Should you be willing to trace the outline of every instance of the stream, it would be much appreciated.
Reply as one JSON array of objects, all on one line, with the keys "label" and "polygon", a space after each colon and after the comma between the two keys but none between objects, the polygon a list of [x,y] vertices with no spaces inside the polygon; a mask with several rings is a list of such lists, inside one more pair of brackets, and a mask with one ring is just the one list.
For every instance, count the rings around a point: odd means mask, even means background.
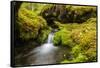
[{"label": "stream", "polygon": [[52,41],[54,34],[52,31],[48,36],[48,38],[46,42],[40,46],[36,47],[33,49],[32,49],[28,52],[24,54],[25,53],[20,53],[19,55],[15,57],[15,63],[17,66],[24,65],[35,65],[50,64],[57,64],[58,63],[65,58],[68,58],[63,54],[68,54],[68,52],[67,48],[54,46]]}]

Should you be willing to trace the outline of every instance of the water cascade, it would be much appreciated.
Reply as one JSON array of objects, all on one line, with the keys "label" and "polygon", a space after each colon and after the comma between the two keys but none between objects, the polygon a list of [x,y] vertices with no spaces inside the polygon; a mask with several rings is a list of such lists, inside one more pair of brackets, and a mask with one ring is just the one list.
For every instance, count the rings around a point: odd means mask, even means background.
[{"label": "water cascade", "polygon": [[[30,56],[30,58],[34,58],[35,58],[33,63],[31,62],[32,65],[36,64],[34,65],[43,64],[51,64],[56,63],[55,56],[55,54],[58,48],[53,45],[52,41],[54,33],[50,33],[48,36],[47,42],[42,45],[39,47],[36,48],[31,52],[34,53],[34,56]],[[30,61],[31,59],[28,60]]]}]

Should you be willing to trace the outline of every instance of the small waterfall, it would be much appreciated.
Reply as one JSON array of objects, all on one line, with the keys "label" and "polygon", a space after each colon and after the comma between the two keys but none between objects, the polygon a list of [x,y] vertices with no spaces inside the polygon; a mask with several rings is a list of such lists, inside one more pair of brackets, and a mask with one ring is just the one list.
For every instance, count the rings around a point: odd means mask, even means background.
[{"label": "small waterfall", "polygon": [[28,62],[29,61],[33,60],[31,59],[30,58],[35,58],[34,62],[33,63],[31,62],[33,66],[34,65],[45,64],[51,64],[56,63],[55,56],[55,54],[58,48],[54,46],[52,42],[53,36],[55,34],[51,33],[48,35],[48,37],[47,42],[42,45],[39,47],[36,48],[31,52],[34,53],[34,56],[32,56],[29,58]]},{"label": "small waterfall", "polygon": [[53,33],[50,33],[48,37],[47,43],[52,43],[53,35]]},{"label": "small waterfall", "polygon": [[23,53],[18,55],[17,60],[18,60],[17,63],[19,63],[19,66],[21,62],[22,64],[23,65],[35,65],[50,64],[54,64],[60,62],[58,61],[62,61],[63,58],[64,60],[64,54],[69,54],[68,49],[64,47],[60,47],[60,48],[53,45],[52,38],[53,40],[54,33],[52,33],[56,31],[54,31],[48,35],[48,39],[47,39],[46,43],[42,44],[42,45],[37,47],[30,51],[24,54]]}]

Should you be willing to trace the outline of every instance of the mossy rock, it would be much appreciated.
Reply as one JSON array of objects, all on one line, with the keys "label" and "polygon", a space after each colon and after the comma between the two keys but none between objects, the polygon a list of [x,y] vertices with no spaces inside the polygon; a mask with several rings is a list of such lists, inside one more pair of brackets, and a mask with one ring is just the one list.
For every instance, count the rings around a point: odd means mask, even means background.
[{"label": "mossy rock", "polygon": [[83,37],[81,37],[80,42],[80,44],[84,53],[88,58],[88,61],[96,61],[96,32],[94,31],[90,31],[92,32],[88,32],[83,35]]},{"label": "mossy rock", "polygon": [[[72,38],[76,44],[77,44],[81,47],[75,46],[82,49],[81,50],[81,51],[78,52],[81,53],[81,52],[86,56],[88,60],[87,61],[91,62],[92,61],[96,61],[96,19],[95,18],[91,18],[85,22],[84,23],[80,25],[80,29],[73,29],[72,32]],[[72,50],[72,53],[74,50],[76,49]],[[76,52],[77,54],[79,53],[77,52]],[[79,50],[80,50],[80,49],[79,48]]]},{"label": "mossy rock", "polygon": [[70,31],[65,30],[67,29],[63,29],[59,31],[54,34],[53,42],[55,46],[56,45],[61,46],[59,45],[71,47],[74,45],[72,38],[71,40],[71,36]]},{"label": "mossy rock", "polygon": [[42,43],[46,42],[47,39],[50,32],[51,32],[51,29],[48,25],[48,28],[46,28],[40,31],[40,32],[37,38],[37,42],[42,44]]},{"label": "mossy rock", "polygon": [[20,35],[20,39],[25,40],[25,41],[28,40],[37,38],[38,35],[41,30],[47,27],[47,24],[45,20],[40,16],[33,15],[35,14],[31,11],[29,10],[28,10],[25,8],[20,8],[18,14],[18,20],[17,24],[19,25],[20,31],[19,29],[20,34],[18,35]]}]

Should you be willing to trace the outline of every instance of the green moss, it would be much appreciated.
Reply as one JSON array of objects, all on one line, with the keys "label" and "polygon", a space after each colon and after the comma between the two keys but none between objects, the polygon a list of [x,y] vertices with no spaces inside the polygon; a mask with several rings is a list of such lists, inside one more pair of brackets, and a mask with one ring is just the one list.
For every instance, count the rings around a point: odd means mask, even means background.
[{"label": "green moss", "polygon": [[84,55],[80,53],[79,53],[77,57],[72,60],[68,61],[70,60],[65,60],[60,63],[74,63],[83,62],[87,62],[87,60],[88,58]]},{"label": "green moss", "polygon": [[84,55],[81,53],[80,53],[77,55],[79,56],[74,59],[73,58],[73,62],[86,62],[88,58]]},{"label": "green moss", "polygon": [[31,11],[24,8],[20,8],[18,14],[18,22],[17,22],[20,27],[18,28],[20,28],[19,32],[20,32],[19,36],[20,34],[20,39],[24,40],[28,40],[37,38],[37,37],[39,33],[39,31],[40,31],[48,26],[47,25],[47,24],[45,20],[40,16],[33,15],[35,14]]},{"label": "green moss", "polygon": [[77,57],[79,53],[81,53],[82,52],[81,47],[80,45],[75,45],[72,49],[72,51],[71,51],[73,55],[73,57]]},{"label": "green moss", "polygon": [[96,23],[97,19],[96,21],[96,18],[90,18],[85,22],[83,23],[92,23],[90,24],[95,23]]},{"label": "green moss", "polygon": [[96,7],[87,6],[83,7],[85,6],[74,6],[66,5],[67,15],[67,20],[68,18],[67,22],[71,22],[75,23],[73,22],[82,23],[86,21],[86,20],[92,17],[96,17]]},{"label": "green moss", "polygon": [[90,32],[88,32],[83,35],[83,37],[81,37],[80,42],[80,44],[84,53],[88,58],[88,61],[92,61],[93,59],[93,62],[95,58],[96,60],[96,32],[94,31]]},{"label": "green moss", "polygon": [[39,15],[42,11],[43,10],[45,5],[36,3],[24,3],[26,2],[22,3],[21,8],[24,8],[28,10],[33,11],[31,12],[35,14],[33,15]]},{"label": "green moss", "polygon": [[[20,8],[18,12],[18,18],[16,22],[16,27],[18,27],[14,30],[18,31],[17,33],[19,38],[24,41],[33,40],[37,43],[41,44],[45,42],[47,38],[49,33],[50,33],[52,28],[56,28],[58,31],[54,33],[53,41],[54,45],[58,46],[67,47],[65,48],[67,51],[67,48],[70,49],[70,53],[71,53],[73,58],[70,60],[69,60],[65,57],[67,57],[66,50],[63,55],[65,56],[63,61],[60,62],[63,63],[68,63],[79,62],[96,61],[96,9],[95,7],[83,6],[75,6],[67,5],[65,6],[61,5],[57,6],[53,4],[54,5],[47,4],[49,5],[43,4],[45,5],[40,4],[30,3],[23,3]],[[50,25],[47,23],[48,21],[50,24]],[[51,28],[50,27],[50,26],[54,26]]]},{"label": "green moss", "polygon": [[48,37],[48,36],[51,31],[51,29],[50,28],[46,28],[42,30],[41,31],[38,36],[37,38],[37,42],[42,44],[43,43],[45,42]]},{"label": "green moss", "polygon": [[64,60],[60,63],[74,63],[68,60]]},{"label": "green moss", "polygon": [[67,29],[63,29],[55,33],[53,40],[54,44],[57,45],[67,46],[72,47],[73,45],[71,37],[70,31],[65,30]]},{"label": "green moss", "polygon": [[90,18],[90,19],[83,23],[80,27],[80,29],[76,30],[78,29],[73,29],[72,33],[72,37],[75,42],[79,45],[80,45],[81,51],[78,52],[82,53],[80,52],[84,53],[84,54],[88,59],[88,61],[94,61],[95,60],[96,62],[96,23],[95,18]]},{"label": "green moss", "polygon": [[66,57],[63,61],[60,62],[62,63],[66,63],[81,62],[87,62],[96,61],[96,18],[89,18],[87,21],[81,24],[74,23],[72,24],[62,24],[59,22],[55,22],[56,24],[60,30],[59,31],[55,33],[54,40],[53,40],[55,45],[62,46],[64,47],[69,45],[71,48],[71,53],[73,57],[73,58],[72,60],[68,60]]}]

